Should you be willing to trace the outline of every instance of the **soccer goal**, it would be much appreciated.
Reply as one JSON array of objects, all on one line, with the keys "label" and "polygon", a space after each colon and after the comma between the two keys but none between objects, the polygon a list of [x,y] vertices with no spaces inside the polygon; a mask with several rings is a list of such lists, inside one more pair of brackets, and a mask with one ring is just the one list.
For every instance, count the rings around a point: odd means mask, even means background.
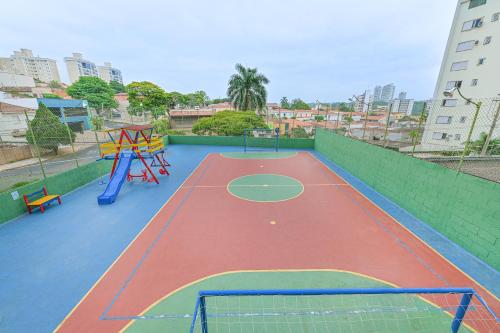
[{"label": "soccer goal", "polygon": [[380,289],[316,289],[294,290],[235,290],[199,291],[190,331],[203,333],[260,332],[278,333],[283,332],[451,332],[499,332],[500,326],[499,319],[493,311],[473,289],[461,288],[431,289],[413,289],[384,288]]},{"label": "soccer goal", "polygon": [[277,152],[279,149],[279,130],[273,129],[245,129],[244,132],[244,152],[255,151],[264,151],[270,148]]}]

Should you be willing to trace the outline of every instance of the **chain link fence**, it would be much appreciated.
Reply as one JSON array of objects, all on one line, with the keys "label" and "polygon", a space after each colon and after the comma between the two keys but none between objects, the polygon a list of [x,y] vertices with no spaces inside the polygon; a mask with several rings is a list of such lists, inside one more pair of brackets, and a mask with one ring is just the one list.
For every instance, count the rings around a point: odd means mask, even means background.
[{"label": "chain link fence", "polygon": [[17,122],[12,130],[12,119],[1,124],[0,137],[2,138],[0,142],[0,192],[5,191],[40,180],[44,180],[48,177],[94,162],[99,158],[99,143],[107,139],[105,134],[96,130],[103,128],[103,118],[91,116],[90,111],[87,116],[76,120],[62,110],[57,113],[45,108],[42,112],[27,111],[17,114]]},{"label": "chain link fence", "polygon": [[466,173],[496,182],[500,182],[500,98],[487,98],[470,101],[452,98],[448,99],[426,101],[423,113],[410,115],[398,113],[394,113],[390,111],[365,113],[356,117],[355,113],[339,113],[339,120],[315,125],[315,127],[324,127],[343,135],[389,149],[450,168],[460,172]]}]

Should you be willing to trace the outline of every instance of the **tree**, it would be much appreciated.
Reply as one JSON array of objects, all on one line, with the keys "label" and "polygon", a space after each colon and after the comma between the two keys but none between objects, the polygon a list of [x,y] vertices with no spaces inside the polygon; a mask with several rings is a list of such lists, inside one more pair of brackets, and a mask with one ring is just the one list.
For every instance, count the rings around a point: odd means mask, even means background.
[{"label": "tree", "polygon": [[309,110],[311,109],[310,105],[309,105],[299,98],[295,98],[297,99],[293,99],[291,105],[290,104],[290,109],[295,110]]},{"label": "tree", "polygon": [[167,135],[170,128],[170,124],[168,120],[169,119],[164,118],[160,119],[154,120],[152,124],[156,133],[162,135]]},{"label": "tree", "polygon": [[290,109],[290,105],[288,100],[287,97],[282,97],[280,103],[281,108],[286,109]]},{"label": "tree", "polygon": [[43,98],[61,99],[62,99],[61,97],[55,94],[49,93],[44,93],[42,94]]},{"label": "tree", "polygon": [[[481,153],[483,148],[486,143],[487,135],[486,133],[482,132],[479,139],[471,142],[469,146],[468,151],[466,151],[467,156],[468,155],[473,152],[478,154]],[[491,139],[486,150],[486,152],[490,154],[491,155],[500,155],[500,138]]]},{"label": "tree", "polygon": [[305,130],[304,128],[300,127],[296,127],[291,130],[291,137],[296,138],[308,138],[309,136]]},{"label": "tree", "polygon": [[62,87],[60,83],[58,81],[52,80],[49,84],[48,86],[53,89],[62,89]]},{"label": "tree", "polygon": [[352,105],[353,104],[348,104],[343,102],[341,103],[340,103],[339,107],[339,111],[344,112],[352,112],[354,111]]},{"label": "tree", "polygon": [[60,122],[59,118],[50,111],[44,104],[40,103],[38,110],[36,112],[34,119],[29,122],[29,129],[26,136],[28,143],[33,144],[36,142],[36,145],[43,148],[53,150],[57,155],[59,145],[67,145],[73,143],[76,136],[74,132],[65,125]]},{"label": "tree", "polygon": [[230,99],[228,98],[215,98],[215,99],[208,101],[207,100],[207,104],[217,104],[221,103],[230,102]]},{"label": "tree", "polygon": [[180,106],[181,108],[186,107],[189,105],[189,101],[186,95],[181,94],[183,93],[175,92],[176,91],[170,93],[171,98],[172,96],[174,106]]},{"label": "tree", "polygon": [[320,122],[324,120],[324,116],[320,115],[318,115],[314,117],[317,122]]},{"label": "tree", "polygon": [[229,81],[227,94],[231,102],[235,105],[236,109],[244,111],[254,110],[261,111],[265,109],[267,100],[267,92],[265,86],[270,81],[263,75],[257,72],[257,68],[247,68],[238,63],[235,67],[237,73],[232,75]]},{"label": "tree", "polygon": [[79,78],[80,79],[67,88],[67,92],[72,98],[88,100],[87,101],[90,107],[95,109],[99,113],[103,109],[109,110],[118,107],[118,103],[114,98],[114,91],[106,82],[99,78],[95,77],[84,76]]},{"label": "tree", "polygon": [[149,111],[155,119],[164,114],[175,105],[173,96],[167,93],[160,87],[148,81],[143,81],[141,82],[133,82],[128,85],[127,86],[129,106],[128,110],[131,115],[142,115],[144,112]]},{"label": "tree", "polygon": [[125,87],[122,83],[112,80],[114,81],[110,81],[109,85],[114,92],[117,93],[122,93],[126,91]]},{"label": "tree", "polygon": [[226,110],[226,111],[217,112],[216,114],[210,117],[199,119],[194,125],[192,129],[193,133],[200,135],[211,135],[234,136],[239,136],[243,135],[245,129],[262,128],[266,127],[264,119],[252,112],[238,111],[230,111]]}]

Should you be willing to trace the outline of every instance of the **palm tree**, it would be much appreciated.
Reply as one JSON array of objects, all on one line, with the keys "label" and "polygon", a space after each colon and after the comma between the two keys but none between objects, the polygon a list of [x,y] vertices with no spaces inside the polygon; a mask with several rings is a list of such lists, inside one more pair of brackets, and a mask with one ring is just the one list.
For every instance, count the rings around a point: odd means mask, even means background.
[{"label": "palm tree", "polygon": [[230,100],[234,105],[236,109],[245,111],[250,110],[255,110],[260,111],[266,108],[267,94],[265,86],[269,81],[265,76],[257,72],[257,68],[247,68],[238,63],[235,67],[237,72],[230,77],[227,93]]},{"label": "palm tree", "polygon": [[280,103],[281,108],[285,109],[289,109],[290,107],[289,101],[288,101],[287,97],[282,97]]}]

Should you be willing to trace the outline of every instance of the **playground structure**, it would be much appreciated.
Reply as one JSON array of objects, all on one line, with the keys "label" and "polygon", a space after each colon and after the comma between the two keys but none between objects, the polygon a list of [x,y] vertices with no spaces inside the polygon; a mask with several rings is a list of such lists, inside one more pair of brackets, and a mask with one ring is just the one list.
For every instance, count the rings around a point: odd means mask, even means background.
[{"label": "playground structure", "polygon": [[[111,204],[115,201],[118,194],[125,179],[131,181],[137,178],[145,182],[154,182],[159,184],[159,181],[152,168],[159,168],[160,175],[169,175],[167,168],[170,165],[164,157],[164,145],[162,137],[154,136],[152,125],[135,125],[117,129],[106,130],[106,132],[112,141],[100,145],[100,156],[104,159],[113,159],[113,164],[110,175],[110,180],[105,191],[97,198],[100,205],[107,204]],[[143,164],[144,168],[137,174],[132,173],[131,166],[134,159],[138,159]],[[147,160],[152,160],[149,164]]]}]

